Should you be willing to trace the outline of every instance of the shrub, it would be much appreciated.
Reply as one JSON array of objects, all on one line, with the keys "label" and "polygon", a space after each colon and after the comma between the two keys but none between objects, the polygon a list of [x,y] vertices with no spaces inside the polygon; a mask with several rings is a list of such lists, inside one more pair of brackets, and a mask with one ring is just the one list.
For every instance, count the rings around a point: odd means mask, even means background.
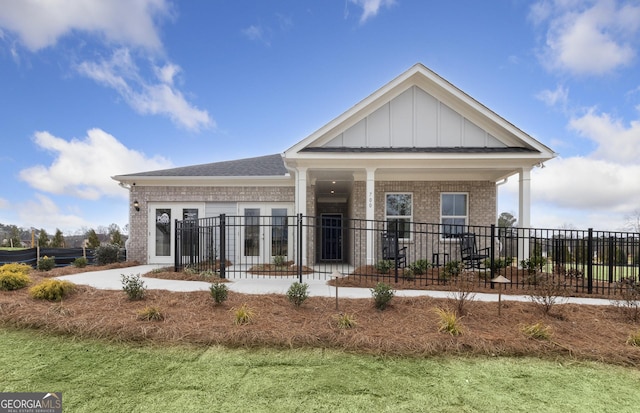
[{"label": "shrub", "polygon": [[544,314],[549,314],[552,308],[556,303],[560,303],[566,300],[565,294],[566,286],[561,277],[556,277],[546,274],[539,274],[536,284],[530,295],[532,302],[540,307]]},{"label": "shrub", "polygon": [[52,270],[55,266],[55,257],[50,257],[44,256],[38,260],[37,267],[38,270],[43,271],[48,271]]},{"label": "shrub", "polygon": [[220,283],[216,282],[210,286],[210,294],[214,301],[217,306],[227,300],[228,296],[228,288],[224,283]]},{"label": "shrub", "polygon": [[414,261],[416,262],[410,264],[409,267],[413,272],[416,275],[424,275],[430,267],[431,265],[428,260],[424,259],[421,259],[421,260]]},{"label": "shrub", "polygon": [[455,311],[451,311],[447,309],[439,308],[435,308],[434,312],[435,311],[439,318],[438,323],[439,328],[438,332],[445,332],[450,334],[453,336],[457,336],[462,334],[462,328],[460,324],[460,319]]},{"label": "shrub", "polygon": [[28,265],[23,263],[8,263],[10,264],[5,264],[1,266],[0,267],[0,273],[20,273],[26,275],[28,275],[31,269],[32,268]]},{"label": "shrub", "polygon": [[640,347],[640,330],[636,331],[638,332],[632,333],[630,334],[626,342],[628,344],[636,347]]},{"label": "shrub", "polygon": [[0,290],[7,291],[20,289],[25,287],[32,282],[29,276],[23,273],[19,272],[7,272],[0,270]]},{"label": "shrub", "polygon": [[464,316],[467,312],[468,303],[475,299],[475,294],[474,290],[476,285],[476,274],[471,271],[463,271],[460,276],[457,277],[454,282],[454,287],[451,294],[454,301],[457,313]]},{"label": "shrub", "polygon": [[156,307],[145,307],[144,309],[138,312],[138,319],[148,321],[163,321],[165,317],[160,310]]},{"label": "shrub", "polygon": [[126,275],[122,274],[121,277],[122,287],[125,292],[130,300],[139,300],[143,299],[146,291],[146,288],[143,281],[140,276],[140,274],[134,275]]},{"label": "shrub", "polygon": [[248,324],[252,322],[254,317],[254,312],[246,305],[248,304],[244,304],[239,308],[233,309],[234,313],[234,324],[239,325],[243,325]]},{"label": "shrub", "polygon": [[[501,269],[506,268],[510,266],[513,260],[511,257],[506,257],[504,258],[494,258],[494,262],[493,269],[495,271],[497,271]],[[486,258],[483,263],[485,268],[491,268],[491,262],[490,258]]]},{"label": "shrub", "polygon": [[304,283],[294,282],[289,288],[287,292],[287,296],[289,301],[296,306],[300,306],[309,298],[308,289],[308,284]]},{"label": "shrub", "polygon": [[540,322],[530,325],[526,325],[521,328],[521,331],[530,338],[538,340],[549,340],[551,337],[551,330],[550,326],[547,326]]},{"label": "shrub", "polygon": [[381,282],[379,282],[375,287],[371,289],[372,294],[374,301],[375,307],[380,310],[384,310],[389,304],[395,293],[391,286]]},{"label": "shrub", "polygon": [[72,265],[77,268],[83,268],[87,266],[88,265],[88,261],[87,258],[83,257],[78,257],[80,258],[76,258],[73,262]]},{"label": "shrub", "polygon": [[337,316],[336,321],[337,319],[337,327],[341,329],[349,329],[354,328],[357,324],[354,318],[348,314],[344,313]]},{"label": "shrub", "polygon": [[537,255],[539,256],[535,256],[522,260],[521,260],[520,264],[523,269],[527,270],[529,275],[535,275],[538,271],[542,271],[543,266],[546,264],[546,260],[544,257]]},{"label": "shrub", "polygon": [[415,280],[415,273],[413,269],[409,268],[405,268],[402,272],[402,277],[404,280],[411,281]]},{"label": "shrub", "polygon": [[615,284],[615,290],[620,296],[620,300],[612,300],[612,304],[616,307],[620,309],[627,318],[635,322],[640,320],[640,283],[636,282],[635,277],[625,277]]},{"label": "shrub", "polygon": [[279,267],[287,266],[286,265],[286,257],[281,255],[278,255],[273,257],[273,262],[274,266]]},{"label": "shrub", "polygon": [[218,277],[218,273],[210,269],[206,269],[208,270],[201,271],[199,274],[200,277],[207,279],[216,278]]},{"label": "shrub", "polygon": [[382,260],[377,262],[374,266],[377,272],[381,273],[382,274],[388,274],[395,264],[393,260]]},{"label": "shrub", "polygon": [[444,269],[440,273],[440,278],[445,282],[458,275],[464,270],[464,263],[454,260],[448,262],[444,265]]},{"label": "shrub", "polygon": [[29,291],[31,296],[36,299],[44,299],[50,301],[60,301],[75,290],[75,284],[69,281],[54,279],[50,279],[42,282],[33,287]]},{"label": "shrub", "polygon": [[95,260],[98,265],[104,265],[118,262],[119,258],[120,246],[113,244],[108,245],[102,245],[96,248],[95,253]]}]

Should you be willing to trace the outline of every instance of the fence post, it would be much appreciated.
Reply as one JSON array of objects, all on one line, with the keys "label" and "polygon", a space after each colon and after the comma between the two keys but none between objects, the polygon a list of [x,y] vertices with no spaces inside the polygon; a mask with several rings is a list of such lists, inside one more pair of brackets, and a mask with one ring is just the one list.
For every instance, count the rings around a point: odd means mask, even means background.
[{"label": "fence post", "polygon": [[[226,214],[221,214],[219,218],[220,226],[219,224],[220,231],[219,235],[220,243],[220,278],[226,278]],[[215,265],[215,256],[214,258],[214,267]]]},{"label": "fence post", "polygon": [[[495,277],[495,228],[496,230],[495,224],[491,224],[490,248],[490,278],[492,281]],[[492,288],[493,288],[493,283],[491,284]]]},{"label": "fence post", "polygon": [[613,279],[614,265],[617,260],[616,253],[614,246],[614,236],[609,236],[608,249],[609,261],[608,263],[609,275],[608,279],[609,283],[613,283]]},{"label": "fence post", "polygon": [[181,239],[181,228],[179,228],[178,223],[178,219],[175,219],[175,234],[174,257],[174,272],[177,272],[179,267],[181,263],[181,256],[179,252],[179,247]]},{"label": "fence post", "polygon": [[303,242],[302,238],[303,234],[303,230],[302,226],[303,220],[303,214],[299,212],[297,222],[297,269],[298,273],[299,283],[303,283],[302,276],[303,271],[302,264],[302,260],[303,252],[302,254]]},{"label": "fence post", "polygon": [[589,227],[588,231],[587,250],[587,286],[588,294],[592,294],[593,284],[593,229]]}]

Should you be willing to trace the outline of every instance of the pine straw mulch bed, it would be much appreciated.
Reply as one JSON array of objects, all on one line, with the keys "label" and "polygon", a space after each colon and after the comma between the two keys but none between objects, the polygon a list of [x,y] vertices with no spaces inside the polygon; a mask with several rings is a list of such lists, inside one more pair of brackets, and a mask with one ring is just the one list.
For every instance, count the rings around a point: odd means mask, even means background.
[{"label": "pine straw mulch bed", "polygon": [[[85,286],[78,286],[77,291],[60,304],[32,299],[28,294],[28,288],[15,291],[0,291],[0,323],[3,327],[35,329],[50,333],[120,342],[168,345],[221,345],[231,347],[257,347],[292,348],[308,347],[341,349],[348,352],[397,356],[472,355],[499,356],[533,356],[552,359],[592,360],[627,366],[640,366],[640,348],[625,344],[629,335],[639,330],[640,323],[632,322],[616,307],[564,304],[553,307],[551,315],[545,315],[537,305],[527,302],[503,302],[502,315],[497,316],[497,303],[473,302],[468,303],[468,312],[461,320],[463,334],[455,337],[438,331],[437,307],[454,308],[454,301],[427,297],[407,298],[395,297],[385,311],[375,310],[372,299],[339,299],[340,310],[335,310],[335,298],[311,297],[299,308],[293,306],[284,295],[251,295],[229,292],[228,300],[221,305],[215,306],[209,292],[172,292],[161,290],[148,291],[145,300],[129,301],[123,291],[100,290]],[[539,322],[551,328],[551,340],[536,340],[525,335],[520,329]],[[234,325],[234,309],[246,305],[256,314],[249,325]],[[138,318],[139,312],[149,307],[156,307],[165,318],[161,321],[143,321]],[[336,326],[338,314],[348,314],[357,324],[354,329],[341,329]],[[44,278],[35,270],[31,276],[35,284]]]}]

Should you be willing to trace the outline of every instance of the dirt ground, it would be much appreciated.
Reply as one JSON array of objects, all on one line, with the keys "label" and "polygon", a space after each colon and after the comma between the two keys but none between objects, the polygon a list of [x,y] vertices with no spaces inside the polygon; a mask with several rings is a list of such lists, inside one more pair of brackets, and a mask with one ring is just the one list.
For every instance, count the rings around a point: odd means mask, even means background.
[{"label": "dirt ground", "polygon": [[[455,309],[457,303],[454,299],[416,298],[393,298],[389,307],[382,311],[375,309],[373,299],[339,299],[337,310],[335,298],[311,297],[299,308],[291,304],[285,295],[251,295],[229,292],[228,301],[216,306],[209,292],[175,292],[150,290],[142,301],[129,301],[124,291],[105,291],[79,285],[75,292],[61,303],[31,299],[27,288],[15,291],[0,291],[0,324],[6,327],[27,328],[84,338],[95,338],[118,342],[176,345],[222,345],[232,347],[259,347],[292,348],[307,347],[340,349],[348,352],[398,356],[468,355],[503,356],[531,356],[555,359],[592,360],[627,366],[640,366],[640,348],[626,343],[631,334],[640,334],[640,322],[632,320],[624,309],[612,305],[600,306],[557,304],[546,315],[538,304],[503,301],[500,316],[497,303],[470,301],[465,306],[466,313],[458,319],[463,334],[455,336],[439,331],[439,318],[435,308]],[[537,323],[550,330],[550,339],[535,339],[524,333],[522,329]],[[47,277],[82,271],[66,267],[47,273],[32,271],[33,286]],[[235,325],[236,311],[245,304],[253,313],[251,323],[244,325]],[[142,320],[138,314],[149,307],[157,310],[164,318],[160,321]],[[338,328],[338,318],[345,315],[356,323],[354,328]]]}]

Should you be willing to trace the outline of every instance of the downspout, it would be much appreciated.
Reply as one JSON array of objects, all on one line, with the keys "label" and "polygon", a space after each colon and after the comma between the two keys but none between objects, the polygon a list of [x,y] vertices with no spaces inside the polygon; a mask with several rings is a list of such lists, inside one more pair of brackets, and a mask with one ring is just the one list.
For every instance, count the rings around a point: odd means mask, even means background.
[{"label": "downspout", "polygon": [[[496,228],[498,225],[498,217],[499,219],[498,210],[498,199],[497,192],[496,190],[495,206],[496,214],[495,220]],[[496,187],[502,186],[508,182],[508,177],[506,177],[500,182],[496,182]]]}]

